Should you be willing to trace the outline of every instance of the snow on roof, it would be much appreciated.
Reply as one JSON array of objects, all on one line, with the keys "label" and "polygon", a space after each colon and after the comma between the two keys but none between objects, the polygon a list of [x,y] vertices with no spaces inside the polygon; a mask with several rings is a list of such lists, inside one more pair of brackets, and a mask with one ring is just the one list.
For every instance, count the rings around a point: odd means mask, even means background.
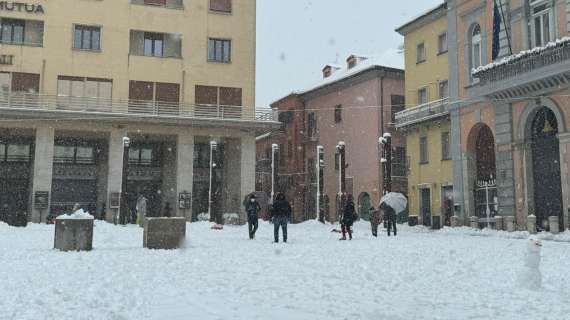
[{"label": "snow on roof", "polygon": [[366,57],[366,60],[361,60],[357,65],[350,69],[346,66],[343,67],[335,72],[330,76],[306,88],[292,92],[292,94],[303,94],[320,88],[325,86],[345,79],[358,73],[371,69],[380,67],[402,69],[404,62],[403,56],[399,54],[395,48],[378,55],[358,55],[354,54],[354,56],[362,57]]},{"label": "snow on roof", "polygon": [[544,46],[540,47],[536,47],[532,49],[520,52],[516,54],[511,55],[504,58],[499,61],[494,62],[472,69],[472,75],[476,75],[476,74],[490,70],[499,66],[514,62],[518,60],[526,57],[532,55],[539,54],[549,49],[561,46],[570,44],[570,37],[565,37],[549,43]]},{"label": "snow on roof", "polygon": [[447,7],[447,4],[444,2],[436,6],[421,12],[418,14],[413,16],[405,23],[395,29],[396,32],[401,33],[403,29],[415,23],[421,19],[428,16],[433,13],[439,10]]}]

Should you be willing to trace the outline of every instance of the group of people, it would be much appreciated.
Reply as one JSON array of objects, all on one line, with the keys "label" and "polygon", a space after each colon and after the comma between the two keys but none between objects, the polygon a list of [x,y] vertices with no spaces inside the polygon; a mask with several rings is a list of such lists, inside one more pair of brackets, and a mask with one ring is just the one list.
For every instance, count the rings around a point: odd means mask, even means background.
[{"label": "group of people", "polygon": [[[283,193],[278,193],[273,204],[270,206],[269,213],[270,220],[274,225],[274,242],[279,243],[279,229],[281,229],[283,242],[287,242],[287,225],[291,220],[291,207]],[[378,237],[378,227],[383,221],[389,237],[393,231],[395,237],[397,233],[396,224],[396,213],[394,209],[382,202],[378,208],[370,207],[371,216],[370,219],[372,234],[374,237]],[[340,218],[342,236],[339,240],[347,240],[347,233],[349,240],[352,240],[352,227],[354,223],[358,218],[356,210],[353,195],[348,194]],[[245,210],[247,215],[249,238],[253,240],[259,225],[258,222],[261,211],[261,207],[254,194],[250,194],[244,202]]]}]

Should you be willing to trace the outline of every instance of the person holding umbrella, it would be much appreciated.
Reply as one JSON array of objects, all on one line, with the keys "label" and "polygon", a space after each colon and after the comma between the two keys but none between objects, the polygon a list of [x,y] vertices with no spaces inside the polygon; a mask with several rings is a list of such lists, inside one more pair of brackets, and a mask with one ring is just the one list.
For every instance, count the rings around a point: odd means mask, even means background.
[{"label": "person holding umbrella", "polygon": [[349,236],[349,240],[352,240],[352,231],[351,229],[354,222],[357,218],[353,196],[350,193],[347,197],[347,200],[343,210],[343,215],[341,220],[342,238],[339,240],[346,240],[346,232]]},{"label": "person holding umbrella", "polygon": [[384,212],[385,219],[387,223],[387,232],[389,237],[391,234],[391,230],[393,227],[394,235],[395,236],[397,235],[396,222],[396,217],[398,213],[402,212],[406,209],[407,205],[407,199],[404,195],[400,193],[390,192],[383,196],[380,202],[379,208]]}]

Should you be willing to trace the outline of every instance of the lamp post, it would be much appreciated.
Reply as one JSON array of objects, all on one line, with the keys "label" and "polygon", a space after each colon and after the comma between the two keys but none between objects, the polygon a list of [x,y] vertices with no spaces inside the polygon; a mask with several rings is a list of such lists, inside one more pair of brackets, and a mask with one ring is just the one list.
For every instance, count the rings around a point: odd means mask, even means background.
[{"label": "lamp post", "polygon": [[271,193],[270,204],[274,204],[273,203],[275,192],[275,188],[276,172],[277,172],[275,163],[276,161],[276,154],[279,150],[279,146],[276,144],[272,144],[271,167]]},{"label": "lamp post", "polygon": [[382,156],[381,160],[383,173],[383,187],[382,185],[383,194],[385,194],[392,191],[392,145],[392,139],[390,133],[384,133],[383,137],[379,137],[379,143],[382,148]]},{"label": "lamp post", "polygon": [[211,140],[213,141],[210,141],[210,162],[209,167],[210,171],[209,174],[209,188],[208,209],[208,214],[210,218],[211,221],[212,219],[212,199],[213,171],[216,165],[214,161],[214,151],[216,150],[217,146],[217,145],[216,141]]},{"label": "lamp post", "polygon": [[125,136],[123,139],[123,150],[122,169],[122,173],[121,190],[120,195],[121,195],[119,211],[119,223],[125,226],[128,212],[128,194],[127,190],[128,182],[128,166],[130,142],[130,138]]},{"label": "lamp post", "polygon": [[321,190],[322,192],[321,186],[322,176],[324,165],[324,147],[320,145],[319,145],[315,148],[317,148],[316,177],[317,182],[316,205],[317,216],[317,221],[322,221],[323,217],[322,218],[320,210],[321,196]]},{"label": "lamp post", "polygon": [[346,152],[346,145],[344,141],[339,141],[336,147],[339,165],[339,170],[338,201],[338,214],[340,219],[344,202],[344,198],[346,191],[346,171],[345,173],[346,166],[346,162],[345,158]]}]

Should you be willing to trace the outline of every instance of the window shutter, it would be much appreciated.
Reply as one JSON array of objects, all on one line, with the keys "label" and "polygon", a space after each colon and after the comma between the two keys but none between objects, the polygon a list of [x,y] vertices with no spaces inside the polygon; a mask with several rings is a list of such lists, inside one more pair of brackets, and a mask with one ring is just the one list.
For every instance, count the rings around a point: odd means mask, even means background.
[{"label": "window shutter", "polygon": [[230,13],[232,12],[232,1],[230,0],[210,0],[210,10],[215,11]]},{"label": "window shutter", "polygon": [[39,93],[39,84],[40,76],[39,74],[23,73],[12,73],[12,92],[35,93]]},{"label": "window shutter", "polygon": [[218,100],[217,93],[217,87],[209,86],[204,86],[199,85],[195,86],[195,103],[198,105],[217,105]]},{"label": "window shutter", "polygon": [[159,101],[178,103],[179,101],[179,95],[180,91],[179,84],[171,83],[156,83],[156,100]]},{"label": "window shutter", "polygon": [[166,0],[144,0],[144,4],[149,5],[156,5],[165,6],[166,4]]},{"label": "window shutter", "polygon": [[137,81],[130,81],[129,90],[129,99],[134,100],[153,100],[153,82]]},{"label": "window shutter", "polygon": [[220,87],[220,105],[231,106],[241,106],[242,104],[242,89],[240,88],[236,88]]}]

